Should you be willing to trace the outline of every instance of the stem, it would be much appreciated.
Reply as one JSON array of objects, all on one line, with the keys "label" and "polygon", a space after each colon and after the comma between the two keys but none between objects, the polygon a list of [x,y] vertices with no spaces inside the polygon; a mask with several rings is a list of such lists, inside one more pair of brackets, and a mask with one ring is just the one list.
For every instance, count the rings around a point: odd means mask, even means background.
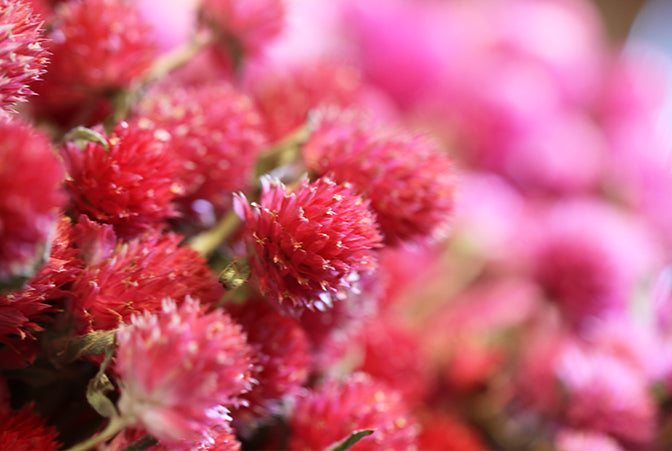
[{"label": "stem", "polygon": [[66,451],[83,451],[88,450],[101,443],[108,440],[121,431],[131,422],[128,419],[118,416],[112,418],[103,431],[96,435],[74,446]]},{"label": "stem", "polygon": [[215,227],[199,234],[191,238],[188,242],[189,246],[205,257],[209,256],[218,246],[236,230],[241,221],[237,214],[232,209],[223,217]]},{"label": "stem", "polygon": [[263,152],[257,162],[254,173],[255,180],[270,170],[290,163],[297,159],[300,154],[300,148],[310,138],[314,127],[309,118],[307,123],[285,138]]},{"label": "stem", "polygon": [[160,79],[172,71],[178,68],[187,62],[193,57],[202,49],[212,41],[210,33],[206,32],[199,32],[190,41],[183,45],[158,58],[149,72],[144,81],[146,83]]}]

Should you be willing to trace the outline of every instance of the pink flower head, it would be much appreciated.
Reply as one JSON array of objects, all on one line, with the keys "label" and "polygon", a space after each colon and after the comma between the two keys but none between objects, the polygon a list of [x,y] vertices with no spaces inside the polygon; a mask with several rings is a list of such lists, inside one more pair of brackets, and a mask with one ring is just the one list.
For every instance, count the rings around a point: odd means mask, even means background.
[{"label": "pink flower head", "polygon": [[[248,188],[254,163],[259,152],[267,143],[262,128],[261,119],[250,99],[227,83],[220,82],[191,88],[185,88],[169,85],[151,92],[141,104],[138,112],[140,125],[170,135],[169,149],[179,166],[175,177],[185,186],[185,191],[177,200],[181,210],[187,219],[197,218],[202,226],[213,226],[216,218],[231,206],[231,194],[235,191],[242,191]],[[204,204],[208,207],[204,212]]]},{"label": "pink flower head", "polygon": [[47,451],[55,451],[61,448],[56,440],[58,433],[54,427],[45,425],[44,421],[38,414],[34,413],[31,404],[17,411],[9,411],[0,413],[0,451],[38,450]]},{"label": "pink flower head", "polygon": [[414,135],[399,131],[381,129],[358,113],[326,111],[319,119],[319,125],[303,149],[303,154],[307,168],[319,175],[328,174],[338,183],[351,183],[355,191],[369,199],[387,243],[394,243],[426,239],[439,232],[445,227],[453,211],[455,183],[451,159],[433,140],[424,135]]},{"label": "pink flower head", "polygon": [[217,33],[238,51],[253,55],[259,53],[267,43],[277,36],[283,30],[286,11],[286,0],[203,0],[201,7],[203,17],[215,28]]},{"label": "pink flower head", "polygon": [[624,312],[628,301],[634,293],[635,287],[653,271],[659,268],[662,258],[657,238],[638,218],[594,201],[574,201],[557,204],[539,217],[538,239],[532,239],[532,273],[548,298],[557,304],[561,312],[570,325],[579,326],[592,317],[606,318],[607,314]]},{"label": "pink flower head", "polygon": [[47,60],[47,53],[43,46],[41,23],[39,16],[34,15],[29,4],[19,0],[0,0],[0,110],[9,110],[14,103],[24,100],[26,96],[34,94],[27,86],[42,74]]},{"label": "pink flower head", "polygon": [[572,426],[605,433],[630,443],[642,445],[650,444],[654,437],[656,424],[656,407],[645,378],[637,369],[617,357],[601,352],[570,345],[563,350],[557,362],[556,373],[567,395],[567,405],[564,411],[565,420]]},{"label": "pink flower head", "polygon": [[374,429],[373,434],[360,440],[353,448],[359,451],[390,449],[402,451],[416,449],[418,428],[398,393],[390,389],[363,373],[355,373],[342,383],[334,380],[329,380],[315,390],[297,398],[289,423],[291,433],[288,449],[293,450],[316,450],[327,449],[349,436],[353,432],[364,429]]},{"label": "pink flower head", "polygon": [[372,271],[377,266],[373,249],[380,246],[381,239],[373,213],[369,209],[369,203],[354,193],[350,185],[341,185],[324,176],[311,184],[304,178],[296,189],[290,192],[284,184],[266,176],[262,181],[262,191],[260,203],[249,204],[243,195],[235,196],[234,209],[245,222],[252,269],[262,291],[277,302],[290,302],[292,306],[315,308],[318,301],[331,305],[332,300],[344,296],[344,290],[352,287],[360,272]]},{"label": "pink flower head", "polygon": [[596,432],[567,429],[559,431],[555,438],[555,445],[554,449],[558,451],[625,451],[616,440],[606,435]]},{"label": "pink flower head", "polygon": [[69,177],[67,185],[77,210],[95,220],[113,225],[118,234],[125,237],[131,237],[148,230],[162,226],[167,218],[174,217],[177,213],[172,202],[182,191],[182,185],[174,180],[178,165],[170,155],[166,146],[154,132],[142,129],[136,125],[123,122],[116,126],[106,141],[107,148],[97,142],[89,142],[82,148],[75,142],[67,142],[62,151]]},{"label": "pink flower head", "polygon": [[0,286],[10,282],[14,278],[24,278],[32,276],[42,262],[52,234],[57,222],[57,214],[60,207],[64,205],[65,197],[60,186],[63,180],[64,172],[61,164],[52,148],[46,135],[19,121],[0,118],[0,200]]},{"label": "pink flower head", "polygon": [[83,332],[112,329],[129,320],[134,313],[159,310],[163,298],[170,297],[179,303],[190,296],[199,298],[203,304],[213,305],[223,296],[223,289],[203,258],[191,248],[178,246],[183,237],[175,234],[154,234],[127,242],[119,241],[114,249],[105,257],[85,267],[71,288],[73,296],[73,307],[79,330]]},{"label": "pink flower head", "polygon": [[245,303],[228,305],[227,311],[242,327],[247,336],[248,343],[255,352],[253,358],[254,367],[253,376],[259,383],[250,392],[243,395],[243,399],[247,400],[249,405],[233,412],[234,419],[243,422],[268,415],[283,398],[292,397],[307,380],[309,370],[310,358],[306,334],[295,319],[282,314],[264,299],[249,299]]},{"label": "pink flower head", "polygon": [[198,302],[189,298],[179,308],[172,299],[165,299],[159,312],[134,315],[130,323],[121,327],[116,335],[118,343],[116,369],[120,377],[121,396],[118,405],[121,415],[144,428],[162,443],[171,448],[202,442],[213,444],[212,428],[230,421],[227,408],[238,404],[238,395],[249,390],[252,384],[250,359],[251,353],[241,328],[219,309],[207,314]]}]

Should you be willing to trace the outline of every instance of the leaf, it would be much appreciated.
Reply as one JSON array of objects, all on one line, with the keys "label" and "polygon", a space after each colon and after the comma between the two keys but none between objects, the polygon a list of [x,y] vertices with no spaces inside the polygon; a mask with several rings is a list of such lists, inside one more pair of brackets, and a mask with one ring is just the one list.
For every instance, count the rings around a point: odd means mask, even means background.
[{"label": "leaf", "polygon": [[374,433],[375,430],[365,429],[363,430],[355,431],[343,440],[332,446],[324,451],[345,451],[349,449],[353,446],[360,440],[365,437],[369,436]]},{"label": "leaf", "polygon": [[89,403],[100,415],[107,418],[111,418],[117,416],[117,411],[115,405],[105,394],[114,389],[114,386],[109,378],[105,373],[114,353],[116,345],[116,335],[113,335],[113,341],[106,351],[105,359],[99,369],[98,373],[88,382],[86,396]]},{"label": "leaf", "polygon": [[107,331],[95,331],[82,336],[76,337],[69,341],[62,353],[62,357],[65,362],[72,362],[86,355],[96,355],[106,353],[110,347],[114,347],[114,343],[116,330],[111,330]]},{"label": "leaf", "polygon": [[99,133],[89,128],[80,126],[74,128],[67,133],[64,138],[65,141],[75,141],[94,142],[100,144],[106,151],[110,149],[109,148],[107,140]]},{"label": "leaf", "polygon": [[248,262],[235,259],[234,258],[222,271],[219,275],[219,280],[228,291],[236,290],[238,288],[247,281],[250,275],[250,268]]}]

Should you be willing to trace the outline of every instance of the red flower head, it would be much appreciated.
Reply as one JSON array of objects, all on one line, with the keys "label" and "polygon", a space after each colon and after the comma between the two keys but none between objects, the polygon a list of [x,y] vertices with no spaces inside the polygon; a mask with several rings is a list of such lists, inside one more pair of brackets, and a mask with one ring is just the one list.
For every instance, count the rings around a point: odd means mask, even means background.
[{"label": "red flower head", "polygon": [[99,121],[110,112],[111,106],[106,97],[116,91],[128,88],[147,74],[158,52],[152,40],[151,28],[142,20],[133,2],[113,0],[67,0],[56,7],[49,36],[52,41],[49,49],[52,53],[51,62],[42,82],[36,84],[35,89],[39,95],[31,102],[37,115],[46,117],[67,127],[84,124],[90,125]]},{"label": "red flower head", "polygon": [[177,215],[172,200],[183,191],[181,185],[173,179],[178,166],[170,155],[165,143],[161,141],[150,131],[122,122],[115,127],[112,133],[106,140],[107,148],[97,142],[89,142],[81,149],[76,142],[66,142],[63,153],[69,177],[67,185],[77,210],[95,220],[113,225],[118,234],[125,237],[130,237],[145,231],[162,226],[165,219]]},{"label": "red flower head", "polygon": [[41,22],[39,16],[34,15],[29,5],[19,0],[0,0],[0,110],[9,110],[14,103],[24,100],[26,96],[34,94],[27,85],[39,77],[43,72],[47,54],[46,50],[42,47],[43,41],[41,37]]},{"label": "red flower head", "polygon": [[173,300],[165,299],[161,311],[132,317],[131,324],[122,326],[117,334],[118,347],[116,369],[120,377],[121,396],[118,405],[121,416],[144,428],[164,445],[172,449],[180,449],[195,443],[215,444],[213,435],[218,425],[222,426],[230,420],[227,408],[238,403],[238,395],[250,389],[252,384],[250,356],[251,352],[241,328],[227,315],[218,310],[206,314],[197,301],[188,299],[178,308]]},{"label": "red flower head", "polygon": [[429,411],[425,411],[421,417],[421,431],[418,438],[418,449],[423,450],[462,451],[484,451],[487,449],[477,434],[459,419],[445,412]]},{"label": "red flower head", "polygon": [[60,186],[63,179],[63,169],[46,136],[27,125],[15,120],[0,119],[0,262],[0,287],[16,278],[24,278],[32,276],[43,260],[51,234],[56,226],[58,209],[64,204],[65,198]]},{"label": "red flower head", "polygon": [[181,210],[187,218],[197,217],[204,226],[212,226],[220,214],[231,206],[231,195],[234,191],[247,190],[253,166],[260,149],[267,144],[261,129],[261,120],[250,100],[226,83],[218,83],[187,89],[170,85],[160,90],[153,91],[139,107],[140,124],[144,127],[165,131],[170,135],[170,150],[180,162],[176,177],[186,187],[186,192],[178,200]]},{"label": "red flower head", "polygon": [[423,239],[440,231],[445,225],[453,210],[455,185],[451,160],[428,137],[379,129],[360,114],[336,113],[326,110],[319,121],[319,125],[304,148],[303,153],[307,168],[320,175],[329,173],[337,183],[350,182],[356,191],[369,199],[387,243]]},{"label": "red flower head", "polygon": [[55,451],[60,449],[60,445],[55,441],[58,434],[55,428],[46,426],[40,415],[32,413],[32,406],[29,405],[17,411],[11,412],[2,412],[0,415],[0,451],[38,450],[49,451]]},{"label": "red flower head", "polygon": [[119,242],[114,249],[106,257],[86,267],[72,286],[74,301],[74,313],[79,322],[79,329],[83,332],[112,329],[129,320],[133,313],[159,310],[162,298],[171,297],[179,303],[189,296],[197,297],[205,304],[212,304],[218,301],[223,294],[223,289],[203,258],[195,251],[187,247],[177,247],[183,237],[173,234],[155,234],[127,242]]},{"label": "red flower head", "polygon": [[286,5],[286,0],[203,0],[201,7],[204,19],[211,24],[226,42],[233,47],[233,51],[239,51],[253,55],[260,52],[264,46],[282,31],[285,23]]},{"label": "red flower head", "polygon": [[27,284],[22,290],[8,293],[0,296],[0,342],[8,345],[0,359],[0,367],[22,367],[32,360],[35,352],[32,346],[36,344],[32,332],[42,330],[42,326],[47,319],[45,314],[56,306],[61,306],[67,294],[67,285],[74,280],[81,269],[82,263],[77,256],[77,251],[72,245],[72,229],[69,219],[62,217],[58,223],[54,238],[51,242],[49,258],[40,270]]},{"label": "red flower head", "polygon": [[243,421],[267,415],[282,398],[295,395],[298,389],[307,380],[310,360],[307,337],[295,319],[283,315],[270,305],[263,299],[251,299],[242,304],[232,304],[227,306],[227,310],[236,321],[241,324],[247,336],[248,342],[255,352],[253,358],[255,366],[253,376],[260,383],[242,397],[248,401],[249,405],[233,413],[234,419]]},{"label": "red flower head", "polygon": [[277,141],[287,136],[305,123],[309,112],[319,106],[332,105],[347,107],[354,105],[359,99],[362,89],[362,81],[359,73],[354,67],[327,60],[295,67],[288,71],[269,70],[265,65],[250,76],[249,87],[264,119],[267,132],[271,141]]},{"label": "red flower head", "polygon": [[243,195],[238,195],[234,200],[234,206],[239,216],[245,220],[252,269],[262,291],[274,300],[281,302],[288,301],[294,306],[315,308],[319,302],[331,305],[332,299],[344,296],[344,289],[351,288],[358,277],[358,272],[374,270],[376,266],[373,248],[379,247],[381,239],[373,214],[368,208],[368,202],[355,195],[349,185],[340,185],[324,177],[310,184],[305,178],[292,193],[280,182],[265,176],[262,180],[263,185],[260,203],[249,204]]},{"label": "red flower head", "polygon": [[349,436],[353,432],[364,429],[374,429],[373,434],[360,440],[351,449],[359,451],[390,449],[401,450],[416,450],[417,427],[398,393],[375,381],[363,373],[354,373],[342,384],[335,381],[328,381],[316,390],[298,398],[289,422],[291,433],[289,444],[289,450],[316,450],[327,449]]}]

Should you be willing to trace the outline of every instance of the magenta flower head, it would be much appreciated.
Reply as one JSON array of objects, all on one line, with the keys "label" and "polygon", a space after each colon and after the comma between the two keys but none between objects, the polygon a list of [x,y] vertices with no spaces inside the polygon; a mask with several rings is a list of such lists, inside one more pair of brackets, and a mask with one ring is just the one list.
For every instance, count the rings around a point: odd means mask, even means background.
[{"label": "magenta flower head", "polygon": [[161,311],[154,314],[148,312],[133,317],[130,324],[122,326],[117,333],[118,346],[115,367],[119,375],[121,396],[118,405],[122,417],[133,424],[144,428],[162,443],[171,449],[202,443],[215,444],[213,435],[217,428],[230,420],[227,408],[239,404],[238,396],[252,387],[250,353],[243,330],[219,309],[208,313],[195,300],[187,299],[179,308],[172,299],[164,299]]},{"label": "magenta flower head", "polygon": [[261,202],[249,204],[244,195],[236,195],[233,207],[246,224],[246,236],[252,269],[262,291],[272,299],[281,303],[288,302],[297,307],[317,308],[319,302],[329,305],[352,287],[361,271],[367,272],[376,268],[376,261],[373,249],[380,246],[381,241],[374,215],[368,208],[369,203],[355,194],[350,185],[341,185],[326,177],[321,178],[310,184],[305,178],[291,193],[283,183],[269,177],[263,177]]},{"label": "magenta flower head", "polygon": [[369,199],[387,243],[392,244],[405,241],[418,241],[432,236],[444,228],[453,211],[455,186],[452,161],[428,136],[383,129],[359,113],[327,111],[322,112],[317,128],[303,149],[303,154],[307,168],[318,175],[330,174],[337,183],[351,182],[354,190]]},{"label": "magenta flower head", "polygon": [[0,286],[16,278],[26,278],[32,276],[42,261],[57,222],[57,212],[66,200],[60,186],[63,180],[64,171],[46,136],[20,121],[0,118],[0,262]]},{"label": "magenta flower head", "polygon": [[608,435],[595,432],[570,429],[563,429],[555,436],[555,445],[554,449],[558,451],[624,451],[617,441]]},{"label": "magenta flower head", "polygon": [[182,185],[174,180],[177,166],[169,154],[166,145],[151,131],[142,129],[136,125],[123,122],[116,126],[104,144],[89,141],[82,149],[77,142],[67,142],[62,152],[69,177],[67,186],[78,211],[97,221],[113,225],[116,233],[124,237],[131,237],[143,232],[163,225],[165,219],[176,216],[177,212],[172,202],[183,190]]},{"label": "magenta flower head", "polygon": [[360,440],[353,448],[360,451],[393,449],[400,451],[417,449],[416,444],[418,429],[400,395],[363,373],[355,373],[342,383],[332,380],[328,381],[314,391],[297,398],[289,423],[291,432],[288,450],[318,450],[327,449],[349,436],[352,432],[364,429],[374,430],[373,434]]},{"label": "magenta flower head", "polygon": [[12,0],[0,0],[0,110],[6,110],[11,109],[12,104],[22,101],[33,92],[28,88],[28,84],[38,78],[44,69],[47,53],[43,46],[43,40],[41,36],[41,22],[39,16],[34,15],[30,6],[22,1]]}]

